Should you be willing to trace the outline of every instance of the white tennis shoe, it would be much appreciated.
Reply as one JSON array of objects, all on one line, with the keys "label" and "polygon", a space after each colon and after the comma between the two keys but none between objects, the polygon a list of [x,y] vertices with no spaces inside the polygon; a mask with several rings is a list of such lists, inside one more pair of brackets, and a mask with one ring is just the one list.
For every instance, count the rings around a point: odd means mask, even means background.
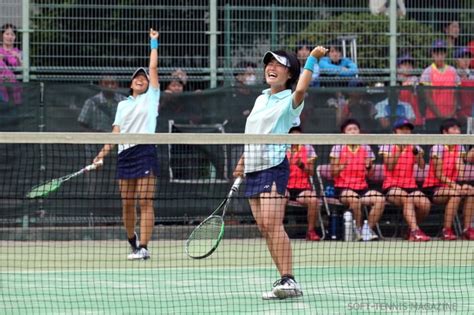
[{"label": "white tennis shoe", "polygon": [[127,256],[128,260],[145,260],[150,259],[150,254],[148,250],[144,248],[139,248],[135,250],[130,254]]},{"label": "white tennis shoe", "polygon": [[300,286],[296,281],[292,279],[287,277],[283,277],[275,282],[273,285],[273,288],[271,292],[267,292],[262,295],[262,299],[266,300],[291,298],[298,297],[302,296],[303,294],[302,290]]}]

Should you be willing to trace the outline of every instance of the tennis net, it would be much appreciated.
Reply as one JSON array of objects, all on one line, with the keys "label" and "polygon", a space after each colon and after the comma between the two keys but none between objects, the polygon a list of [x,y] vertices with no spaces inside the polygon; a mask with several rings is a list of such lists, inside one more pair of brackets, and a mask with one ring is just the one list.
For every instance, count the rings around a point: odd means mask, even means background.
[{"label": "tennis net", "polygon": [[[214,133],[181,133],[144,135],[26,133],[0,133],[0,303],[5,314],[124,314],[143,313],[166,314],[257,314],[440,313],[470,314],[474,313],[474,241],[463,240],[473,223],[465,221],[472,213],[469,185],[474,186],[473,137],[466,135],[280,135],[264,136]],[[185,242],[195,227],[217,207],[227,195],[233,181],[232,173],[245,147],[262,164],[265,159],[278,160],[280,150],[286,150],[294,186],[288,191],[283,223],[292,245],[294,274],[303,291],[303,296],[286,300],[262,300],[262,292],[272,291],[272,283],[280,276],[254,219],[246,193],[251,185],[249,175],[226,213],[224,238],[215,252],[207,258],[198,260],[185,256]],[[147,247],[152,259],[136,261],[128,260],[129,245],[123,223],[122,207],[125,201],[138,209],[137,234],[142,237],[141,211],[147,204],[135,199],[136,191],[122,201],[117,176],[117,154],[113,152],[105,158],[103,167],[71,178],[45,196],[28,197],[28,193],[38,185],[74,173],[91,163],[104,144],[122,144],[153,145],[158,157],[159,167],[152,202],[155,212],[153,235]],[[431,158],[445,158],[440,165],[451,172],[439,176],[455,176],[462,189],[444,197],[436,196],[440,189],[423,189],[423,184],[430,176]],[[417,186],[401,191],[386,188],[388,156],[395,155],[401,149],[392,172],[402,172],[391,188],[407,184],[399,178],[412,176]],[[422,192],[428,203],[427,212],[418,203],[413,213],[396,205],[397,199],[422,200]],[[413,222],[410,213],[417,219],[415,226],[431,239],[423,241],[412,234]],[[460,210],[446,215],[444,200],[450,197]],[[341,181],[350,179],[356,195],[346,195],[349,189],[341,189]],[[308,241],[308,217],[320,241]],[[312,179],[299,184],[293,179],[294,173],[309,174]],[[451,222],[453,241],[444,240],[446,219]],[[412,175],[403,163],[413,166],[417,158],[427,163],[425,168],[414,166]],[[315,216],[308,216],[307,203],[315,201],[318,206]],[[383,200],[382,211],[373,211],[379,199],[372,200],[373,195]],[[357,172],[361,173],[369,186],[358,185]],[[261,198],[261,202],[275,206],[280,200]],[[349,221],[347,211],[355,203],[363,203],[359,211],[351,208]],[[347,166],[345,178],[336,178],[343,170]],[[250,165],[259,168],[257,161],[246,161]]]}]

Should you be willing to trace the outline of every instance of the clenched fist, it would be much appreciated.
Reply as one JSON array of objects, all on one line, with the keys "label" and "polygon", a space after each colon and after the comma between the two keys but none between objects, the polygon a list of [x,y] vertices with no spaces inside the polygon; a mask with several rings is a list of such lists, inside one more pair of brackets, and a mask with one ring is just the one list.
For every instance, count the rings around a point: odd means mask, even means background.
[{"label": "clenched fist", "polygon": [[324,56],[328,51],[329,50],[322,46],[316,46],[311,52],[311,56],[312,56],[319,59],[320,58]]}]

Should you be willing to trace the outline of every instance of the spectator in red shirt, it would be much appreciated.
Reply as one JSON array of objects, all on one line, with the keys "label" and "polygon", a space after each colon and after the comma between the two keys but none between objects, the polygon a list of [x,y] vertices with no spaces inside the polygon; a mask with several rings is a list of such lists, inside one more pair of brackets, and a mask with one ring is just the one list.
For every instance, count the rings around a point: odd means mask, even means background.
[{"label": "spectator in red shirt", "polygon": [[[334,180],[334,187],[341,203],[349,207],[353,213],[359,233],[362,225],[362,206],[370,206],[371,210],[368,216],[368,223],[371,229],[371,234],[370,239],[376,239],[379,237],[372,230],[380,218],[384,210],[385,202],[385,198],[380,192],[369,189],[366,177],[373,173],[373,163],[375,156],[371,149],[368,145],[336,145],[331,148],[330,156],[331,174]],[[353,119],[347,119],[341,126],[341,132],[347,134],[360,134],[360,125],[358,121]],[[356,236],[360,238],[360,234]]]},{"label": "spectator in red shirt", "polygon": [[[384,175],[383,190],[387,200],[397,206],[403,206],[403,214],[409,228],[408,241],[429,241],[430,239],[419,227],[417,223],[427,216],[430,210],[431,205],[429,200],[418,188],[415,177],[414,169],[415,163],[419,168],[424,169],[425,163],[423,156],[424,153],[421,147],[412,145],[397,145],[387,144],[380,147],[379,154],[382,156],[384,164]],[[414,126],[408,119],[399,119],[394,123],[393,130],[394,134],[411,134]]]},{"label": "spectator in red shirt", "polygon": [[[310,145],[305,145],[293,144],[287,152],[287,156],[289,163],[290,171],[288,183],[287,187],[290,200],[295,201],[303,205],[307,206],[307,216],[308,226],[306,236],[306,240],[313,241],[319,241],[320,237],[315,230],[315,226],[317,225],[319,206],[319,202],[310,178],[314,175],[314,168],[317,157],[313,147]],[[291,134],[302,134],[302,129],[298,126],[290,128],[289,133]]]},{"label": "spectator in red shirt", "polygon": [[[450,66],[445,63],[447,48],[446,42],[442,40],[436,40],[433,44],[431,51],[434,62],[423,71],[420,80],[420,84],[433,87],[441,87],[441,89],[425,89],[426,114],[425,112],[426,126],[427,130],[434,131],[441,122],[446,119],[455,117],[458,106],[458,98],[454,88],[460,84],[460,78],[454,67]],[[449,87],[453,87],[453,89],[445,89]]]},{"label": "spectator in red shirt", "polygon": [[[474,240],[474,229],[471,225],[474,212],[474,186],[462,182],[461,177],[464,172],[464,160],[466,157],[466,152],[463,146],[459,145],[436,145],[431,148],[429,168],[428,174],[423,184],[423,192],[430,198],[434,204],[438,204],[445,205],[445,212],[443,234],[442,238],[445,240],[456,240],[457,238],[452,228],[454,218],[464,198],[464,226],[463,237],[468,240]],[[443,134],[460,134],[461,130],[460,123],[454,119],[447,119],[441,124],[440,131]]]}]

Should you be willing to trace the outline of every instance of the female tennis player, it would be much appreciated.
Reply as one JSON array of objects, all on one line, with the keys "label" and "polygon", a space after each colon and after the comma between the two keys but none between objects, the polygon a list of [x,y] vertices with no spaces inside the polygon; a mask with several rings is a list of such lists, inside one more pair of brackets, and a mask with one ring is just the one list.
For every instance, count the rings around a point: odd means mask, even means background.
[{"label": "female tennis player", "polygon": [[[153,201],[158,171],[158,164],[155,145],[145,145],[121,144],[118,148],[117,173],[122,202],[124,224],[132,251],[128,258],[130,260],[145,260],[151,257],[147,247],[152,235],[154,224],[154,216]],[[130,95],[126,100],[119,102],[113,126],[113,133],[155,133],[160,94],[158,76],[158,53],[157,53],[159,33],[150,28],[150,45],[151,49],[149,65],[149,76],[145,68],[138,68],[132,75],[130,86]],[[105,145],[94,160],[94,164],[99,165],[112,149],[114,145]],[[135,230],[137,215],[135,205],[138,197],[141,212],[140,229],[140,238],[139,242]]]},{"label": "female tennis player", "polygon": [[[249,198],[251,209],[258,226],[265,239],[272,258],[281,276],[279,280],[274,283],[272,291],[263,294],[262,299],[281,299],[302,296],[302,291],[300,286],[295,280],[292,269],[292,253],[290,241],[284,229],[283,222],[286,201],[285,194],[289,176],[289,165],[286,156],[287,145],[246,145],[244,152],[234,171],[234,176],[242,176],[245,172],[246,180],[246,187],[245,196]],[[314,48],[307,60],[300,80],[300,63],[294,54],[283,51],[268,51],[263,57],[265,79],[270,88],[263,91],[257,99],[251,112],[246,121],[245,134],[287,134],[293,123],[299,116],[304,106],[304,96],[312,78],[312,72],[317,59],[323,56],[327,51],[323,46]],[[296,88],[292,93],[292,85],[298,81]]]}]

